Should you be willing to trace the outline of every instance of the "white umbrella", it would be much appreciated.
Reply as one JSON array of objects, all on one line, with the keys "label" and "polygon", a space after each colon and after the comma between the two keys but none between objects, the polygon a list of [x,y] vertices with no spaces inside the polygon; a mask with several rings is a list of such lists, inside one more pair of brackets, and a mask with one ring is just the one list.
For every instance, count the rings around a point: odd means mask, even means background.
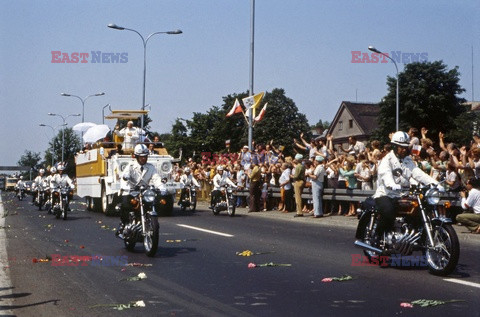
[{"label": "white umbrella", "polygon": [[79,123],[75,125],[74,125],[72,129],[75,131],[84,132],[88,130],[90,128],[97,125],[95,123],[87,122],[81,122],[83,123]]},{"label": "white umbrella", "polygon": [[85,143],[93,143],[99,140],[100,139],[102,139],[109,133],[110,129],[107,125],[95,125],[87,130],[83,136],[83,139]]}]

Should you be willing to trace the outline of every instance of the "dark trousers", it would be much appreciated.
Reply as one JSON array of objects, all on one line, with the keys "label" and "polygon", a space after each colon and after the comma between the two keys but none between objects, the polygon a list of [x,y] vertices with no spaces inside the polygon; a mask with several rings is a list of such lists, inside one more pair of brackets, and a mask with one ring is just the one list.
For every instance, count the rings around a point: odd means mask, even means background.
[{"label": "dark trousers", "polygon": [[293,188],[288,189],[290,190],[285,190],[285,202],[284,200],[285,206],[285,210],[289,212],[291,212],[295,211],[295,205],[294,192]]},{"label": "dark trousers", "polygon": [[249,193],[249,211],[252,212],[256,212],[260,210],[261,208],[260,204],[261,194],[261,184],[260,180],[255,182],[251,182],[250,184]]},{"label": "dark trousers", "polygon": [[383,196],[375,199],[375,204],[381,215],[378,228],[378,234],[382,234],[392,229],[395,219],[396,211],[395,213],[396,199],[387,196]]},{"label": "dark trousers", "polygon": [[121,213],[120,217],[123,224],[125,224],[129,222],[129,213],[132,208],[131,201],[131,199],[134,197],[130,195],[124,195],[120,197],[122,198],[121,208]]},{"label": "dark trousers", "polygon": [[211,193],[211,204],[210,202],[211,206],[212,206],[218,202],[220,200],[221,196],[221,191],[219,190],[213,190]]}]

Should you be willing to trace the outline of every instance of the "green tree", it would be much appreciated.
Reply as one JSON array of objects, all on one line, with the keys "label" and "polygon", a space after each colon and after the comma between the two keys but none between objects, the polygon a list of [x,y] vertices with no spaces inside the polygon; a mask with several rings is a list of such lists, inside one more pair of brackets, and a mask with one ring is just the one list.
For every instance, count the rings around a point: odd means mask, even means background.
[{"label": "green tree", "polygon": [[[466,126],[457,126],[453,120],[459,116],[467,110],[460,104],[466,100],[457,96],[465,91],[459,84],[459,76],[458,67],[448,70],[446,65],[441,61],[433,62],[415,62],[406,65],[403,72],[399,72],[399,129],[405,131],[412,127],[420,128],[425,126],[429,131],[429,135],[434,141],[438,141],[438,132],[444,132],[447,138],[452,137],[457,129],[466,130]],[[389,134],[395,128],[396,106],[396,78],[387,76],[388,93],[380,103],[380,112],[378,120],[378,128],[375,132],[373,138],[386,142]]]},{"label": "green tree", "polygon": [[[40,152],[34,152],[27,150],[26,149],[23,155],[22,155],[17,163],[18,166],[22,166],[29,167],[34,170],[38,169],[41,165],[40,166],[41,157]],[[30,174],[30,171],[26,171],[21,173],[25,178],[28,178]]]},{"label": "green tree", "polygon": [[[64,160],[66,164],[65,172],[70,176],[75,176],[75,164],[74,160],[75,154],[82,148],[82,143],[78,134],[70,128],[65,128],[64,153]],[[60,163],[62,156],[62,147],[63,141],[62,129],[57,134],[49,143],[49,149],[45,153],[45,160],[44,165],[47,166],[51,165],[52,157],[52,149],[55,149],[54,158],[54,164]]]},{"label": "green tree", "polygon": [[269,102],[264,119],[256,124],[255,123],[253,137],[257,144],[266,144],[272,139],[275,145],[285,145],[285,154],[293,154],[293,139],[299,137],[300,133],[308,133],[310,129],[306,116],[299,111],[293,100],[285,95],[284,89],[276,88],[270,93],[266,93],[263,103]]}]

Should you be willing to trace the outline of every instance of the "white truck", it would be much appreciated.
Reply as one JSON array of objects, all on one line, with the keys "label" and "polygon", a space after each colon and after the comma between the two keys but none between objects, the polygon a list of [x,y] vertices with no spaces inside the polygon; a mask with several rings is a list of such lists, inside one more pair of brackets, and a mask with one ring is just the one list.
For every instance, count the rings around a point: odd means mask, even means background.
[{"label": "white truck", "polygon": [[[87,206],[87,210],[97,210],[109,215],[114,213],[116,205],[120,203],[121,189],[120,183],[123,170],[130,161],[135,160],[132,150],[126,150],[121,154],[117,153],[116,148],[107,148],[99,147],[77,154],[75,158],[76,170],[77,195],[82,198],[86,198]],[[149,155],[148,162],[152,164],[156,167],[159,174],[167,187],[168,195],[161,198],[162,207],[158,214],[167,216],[172,214],[176,190],[182,188],[182,184],[173,180],[173,164],[179,161],[168,154],[167,150],[163,147],[156,147],[155,150],[158,154]],[[133,116],[142,111],[112,111],[113,115],[105,118],[114,119],[112,118],[130,119],[126,114],[134,112]],[[117,143],[122,140],[116,139]]]}]

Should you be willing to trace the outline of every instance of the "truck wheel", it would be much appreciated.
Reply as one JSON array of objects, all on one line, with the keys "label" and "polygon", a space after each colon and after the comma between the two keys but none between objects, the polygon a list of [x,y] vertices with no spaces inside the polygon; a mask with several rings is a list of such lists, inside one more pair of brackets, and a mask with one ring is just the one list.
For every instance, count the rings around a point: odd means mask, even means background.
[{"label": "truck wheel", "polygon": [[91,197],[87,196],[86,198],[86,202],[87,208],[86,206],[87,211],[93,211],[94,204],[93,203],[93,199]]},{"label": "truck wheel", "polygon": [[100,198],[95,198],[91,199],[93,200],[93,210],[96,212],[101,212],[102,210],[102,199]]}]

